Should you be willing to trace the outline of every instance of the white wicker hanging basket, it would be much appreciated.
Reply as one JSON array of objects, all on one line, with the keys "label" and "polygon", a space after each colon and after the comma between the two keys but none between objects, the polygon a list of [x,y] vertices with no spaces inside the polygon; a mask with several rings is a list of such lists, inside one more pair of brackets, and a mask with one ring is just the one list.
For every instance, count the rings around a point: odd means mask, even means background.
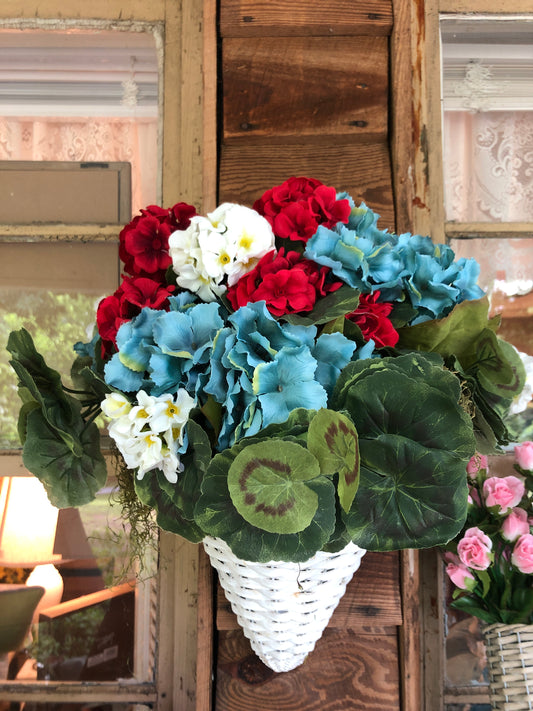
[{"label": "white wicker hanging basket", "polygon": [[524,711],[533,709],[533,625],[496,623],[484,628],[483,632],[485,641],[489,674],[489,682],[491,698],[491,707],[500,711]]},{"label": "white wicker hanging basket", "polygon": [[338,553],[319,552],[303,563],[273,561],[266,563],[256,563],[240,559],[234,555],[228,545],[220,539],[206,537],[203,541],[204,548],[218,574],[227,599],[254,651],[265,664],[276,672],[289,671],[299,666],[313,649],[345,591],[346,586],[359,566],[365,551],[351,543]]}]

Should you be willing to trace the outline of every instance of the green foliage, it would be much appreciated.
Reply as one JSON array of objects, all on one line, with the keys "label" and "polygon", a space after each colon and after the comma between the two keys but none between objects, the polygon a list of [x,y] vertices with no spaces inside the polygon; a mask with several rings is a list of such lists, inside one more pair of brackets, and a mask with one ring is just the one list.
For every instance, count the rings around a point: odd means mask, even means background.
[{"label": "green foliage", "polygon": [[160,470],[148,472],[141,480],[134,478],[135,491],[140,501],[145,505],[155,510],[157,524],[163,529],[181,536],[195,543],[201,541],[204,533],[194,520],[194,508],[200,494],[201,484],[211,458],[211,449],[209,439],[201,427],[191,420],[188,424],[189,447],[187,453],[181,458],[185,469],[181,473],[176,484],[171,484]]},{"label": "green foliage", "polygon": [[339,317],[344,319],[345,315],[350,313],[357,308],[359,301],[359,292],[347,286],[342,287],[326,296],[318,301],[313,309],[312,315],[308,315],[288,314],[284,315],[284,320],[292,324],[308,326],[318,324],[324,324],[335,320]]},{"label": "green foliage", "polygon": [[361,465],[359,489],[349,512],[342,517],[354,542],[368,550],[391,550],[406,547],[420,548],[433,546],[451,539],[460,529],[465,519],[467,498],[465,467],[475,448],[471,419],[459,405],[460,387],[458,379],[442,367],[442,360],[437,356],[412,353],[407,355],[368,362],[360,361],[350,363],[341,374],[332,397],[332,408],[348,412],[358,432]]},{"label": "green foliage", "polygon": [[468,387],[473,406],[473,418],[478,450],[487,453],[494,451],[498,446],[509,442],[509,434],[505,425],[505,419],[514,396],[521,391],[525,383],[525,369],[515,349],[495,335],[499,324],[498,318],[488,319],[489,302],[486,297],[478,300],[463,302],[457,305],[447,317],[399,329],[399,348],[419,351],[440,353],[449,368],[455,371]]},{"label": "green foliage", "polygon": [[30,335],[24,328],[10,334],[7,347],[12,357],[10,363],[18,377],[24,404],[19,419],[19,430],[23,435],[23,461],[26,467],[42,481],[52,503],[59,507],[79,506],[92,500],[107,478],[105,462],[100,451],[98,427],[89,419],[85,419],[80,401],[65,392],[58,373],[47,366],[43,358],[37,351]]}]

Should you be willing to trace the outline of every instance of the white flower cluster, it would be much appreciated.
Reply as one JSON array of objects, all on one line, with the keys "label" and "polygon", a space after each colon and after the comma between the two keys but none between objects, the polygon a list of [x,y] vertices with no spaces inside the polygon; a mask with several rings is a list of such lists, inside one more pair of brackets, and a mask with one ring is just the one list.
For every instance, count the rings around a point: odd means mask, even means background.
[{"label": "white flower cluster", "polygon": [[162,470],[169,482],[174,483],[178,480],[178,473],[184,469],[180,461],[178,452],[184,437],[184,426],[188,420],[190,412],[196,402],[184,389],[180,389],[175,396],[168,394],[154,397],[142,390],[137,393],[137,405],[133,405],[125,396],[119,393],[107,394],[101,405],[102,410],[111,420],[108,429],[129,468],[138,469],[137,478],[142,479],[145,473],[156,468]]},{"label": "white flower cluster", "polygon": [[204,301],[212,301],[226,291],[225,281],[231,286],[244,274],[251,270],[264,255],[274,248],[274,236],[268,221],[254,210],[241,205],[230,203],[223,203],[206,217],[196,216],[191,219],[191,224],[186,230],[173,232],[169,238],[169,251],[173,264],[173,269],[177,276],[177,283],[182,287],[198,295]]}]

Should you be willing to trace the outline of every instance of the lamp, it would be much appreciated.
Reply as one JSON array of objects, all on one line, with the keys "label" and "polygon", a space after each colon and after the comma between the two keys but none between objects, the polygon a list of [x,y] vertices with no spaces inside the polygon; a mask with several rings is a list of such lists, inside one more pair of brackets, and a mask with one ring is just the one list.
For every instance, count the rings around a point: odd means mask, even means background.
[{"label": "lamp", "polygon": [[43,587],[45,592],[34,614],[36,620],[40,610],[59,603],[63,592],[63,580],[54,565],[62,556],[53,554],[58,514],[58,509],[50,503],[42,484],[35,477],[2,477],[0,481],[0,564],[7,567],[34,568],[27,581],[26,585]]}]

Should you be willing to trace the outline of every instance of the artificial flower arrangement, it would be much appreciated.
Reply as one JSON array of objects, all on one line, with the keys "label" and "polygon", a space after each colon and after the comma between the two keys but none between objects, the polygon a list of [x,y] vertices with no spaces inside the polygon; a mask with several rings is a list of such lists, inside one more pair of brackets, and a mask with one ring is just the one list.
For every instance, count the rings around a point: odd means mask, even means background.
[{"label": "artificial flower arrangement", "polygon": [[93,340],[74,345],[73,390],[64,386],[58,373],[46,365],[25,329],[11,334],[8,343],[22,401],[19,424],[25,466],[42,481],[56,506],[79,506],[91,500],[106,481],[106,468],[95,418],[104,412],[110,434],[130,471],[129,480],[140,502],[154,511],[159,527],[198,543],[208,536],[224,540],[235,554],[250,561],[304,561],[319,551],[339,551],[351,541],[367,551],[428,547],[446,543],[462,529],[467,511],[466,466],[476,449],[487,453],[508,440],[504,417],[524,382],[523,366],[514,348],[497,337],[498,320],[488,317],[488,302],[477,282],[479,267],[474,260],[456,258],[449,246],[434,244],[430,238],[378,229],[378,216],[368,207],[312,178],[292,178],[266,192],[251,208],[226,202],[205,217],[183,202],[168,209],[148,206],[121,231],[119,252],[124,273],[120,287],[99,303]]},{"label": "artificial flower arrangement", "polygon": [[499,458],[495,458],[490,465],[487,456],[476,453],[467,466],[469,493],[467,518],[462,530],[445,551],[446,571],[454,586],[452,606],[478,618],[487,624],[533,624],[533,536],[531,527],[533,523],[533,442],[527,441],[514,446],[514,467],[517,473],[503,476],[498,470]]}]

